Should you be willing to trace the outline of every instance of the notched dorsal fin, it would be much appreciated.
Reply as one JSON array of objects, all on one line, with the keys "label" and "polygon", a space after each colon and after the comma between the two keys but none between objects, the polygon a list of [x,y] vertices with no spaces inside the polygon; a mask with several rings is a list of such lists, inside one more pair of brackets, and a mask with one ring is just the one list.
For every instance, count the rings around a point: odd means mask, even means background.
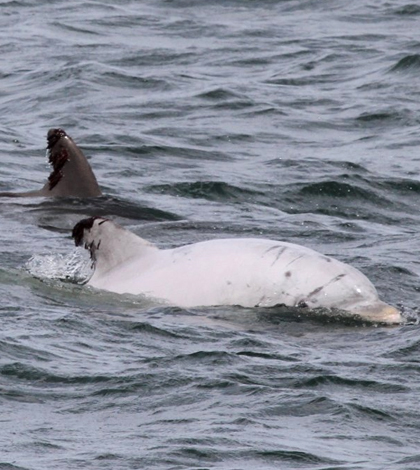
[{"label": "notched dorsal fin", "polygon": [[47,138],[47,149],[49,162],[52,166],[52,170],[45,185],[42,189],[25,192],[0,192],[0,197],[67,197],[94,197],[101,196],[102,194],[94,174],[85,156],[75,143],[66,133],[63,129],[55,128],[48,131]]},{"label": "notched dorsal fin", "polygon": [[52,171],[45,186],[41,191],[43,196],[61,196],[92,197],[99,196],[102,194],[94,174],[85,156],[75,143],[66,133],[63,129],[58,128],[54,129],[50,129],[47,136],[47,146],[49,161],[52,167]]},{"label": "notched dorsal fin", "polygon": [[51,190],[56,186],[63,176],[62,170],[69,158],[66,148],[62,147],[57,151],[53,152],[52,150],[58,142],[62,137],[66,137],[66,134],[64,130],[57,128],[59,129],[50,129],[47,135],[47,144],[48,156],[49,162],[53,169],[48,178],[49,184],[49,190]]}]

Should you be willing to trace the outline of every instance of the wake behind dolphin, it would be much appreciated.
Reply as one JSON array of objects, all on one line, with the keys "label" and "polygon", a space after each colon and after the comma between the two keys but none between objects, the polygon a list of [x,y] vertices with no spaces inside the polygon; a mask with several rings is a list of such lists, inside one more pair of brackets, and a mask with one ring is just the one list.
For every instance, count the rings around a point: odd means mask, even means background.
[{"label": "wake behind dolphin", "polygon": [[307,248],[289,243],[265,239],[221,239],[202,242],[171,249],[161,249],[107,219],[93,217],[79,221],[75,226],[72,234],[77,246],[83,246],[89,250],[94,264],[94,273],[88,282],[89,286],[122,294],[141,294],[175,306],[188,307],[235,305],[246,307],[267,307],[281,304],[290,307],[337,309],[371,322],[394,324],[402,322],[402,317],[397,309],[379,300],[377,291],[370,281],[357,269]]},{"label": "wake behind dolphin", "polygon": [[84,154],[70,137],[66,133],[63,129],[58,128],[54,129],[50,129],[47,135],[47,146],[49,163],[51,164],[52,170],[45,185],[39,190],[24,192],[0,192],[0,197],[92,197],[101,196],[102,194],[93,171]]}]

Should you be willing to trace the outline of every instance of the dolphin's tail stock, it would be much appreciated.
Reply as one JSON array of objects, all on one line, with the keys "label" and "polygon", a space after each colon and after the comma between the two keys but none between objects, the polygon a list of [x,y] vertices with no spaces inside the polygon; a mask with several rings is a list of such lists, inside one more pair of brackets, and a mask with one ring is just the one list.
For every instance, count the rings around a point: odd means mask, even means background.
[{"label": "dolphin's tail stock", "polygon": [[102,194],[92,169],[85,156],[73,140],[66,133],[63,129],[57,128],[55,129],[50,129],[47,136],[47,147],[49,159],[52,169],[47,181],[42,189],[33,191],[17,193],[9,192],[0,193],[0,196],[7,197],[96,197]]}]

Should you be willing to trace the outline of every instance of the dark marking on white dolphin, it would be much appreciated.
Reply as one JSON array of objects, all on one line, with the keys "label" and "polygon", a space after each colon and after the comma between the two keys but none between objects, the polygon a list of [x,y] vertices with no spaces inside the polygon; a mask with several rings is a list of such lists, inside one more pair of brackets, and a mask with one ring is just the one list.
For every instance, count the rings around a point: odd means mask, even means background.
[{"label": "dark marking on white dolphin", "polygon": [[299,255],[287,264],[287,268],[289,266],[300,259],[303,258],[303,255]]},{"label": "dark marking on white dolphin", "polygon": [[92,169],[85,156],[73,140],[66,133],[63,129],[56,128],[48,130],[47,141],[48,159],[52,169],[47,181],[42,189],[26,192],[0,192],[0,197],[94,197],[101,196],[102,194]]},{"label": "dark marking on white dolphin", "polygon": [[331,285],[331,284],[340,280],[347,275],[343,273],[343,274],[338,275],[325,284],[316,288],[307,295],[307,299],[311,299],[318,294],[324,289]]},{"label": "dark marking on white dolphin", "polygon": [[[89,217],[91,218],[86,218],[79,221],[74,227],[72,231],[72,237],[74,240],[76,246],[82,246],[83,244],[84,231],[86,230],[90,230],[92,228],[93,224],[98,218],[99,217]],[[109,219],[102,219],[97,225],[101,225]]]},{"label": "dark marking on white dolphin", "polygon": [[278,250],[277,254],[271,265],[273,266],[279,259],[284,252],[285,252],[286,249],[287,248],[280,245],[276,246],[274,246],[266,250],[263,255],[264,256],[274,250]]}]

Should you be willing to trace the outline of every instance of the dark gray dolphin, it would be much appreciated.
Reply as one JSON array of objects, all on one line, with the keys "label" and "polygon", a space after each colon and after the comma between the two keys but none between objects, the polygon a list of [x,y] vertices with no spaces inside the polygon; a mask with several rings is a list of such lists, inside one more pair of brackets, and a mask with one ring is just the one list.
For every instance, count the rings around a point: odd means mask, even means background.
[{"label": "dark gray dolphin", "polygon": [[84,154],[70,137],[66,133],[63,129],[57,128],[48,130],[47,139],[48,144],[47,146],[49,162],[52,166],[52,170],[47,181],[42,189],[26,192],[17,193],[9,192],[0,192],[0,197],[92,197],[101,196],[102,194],[93,171]]}]

